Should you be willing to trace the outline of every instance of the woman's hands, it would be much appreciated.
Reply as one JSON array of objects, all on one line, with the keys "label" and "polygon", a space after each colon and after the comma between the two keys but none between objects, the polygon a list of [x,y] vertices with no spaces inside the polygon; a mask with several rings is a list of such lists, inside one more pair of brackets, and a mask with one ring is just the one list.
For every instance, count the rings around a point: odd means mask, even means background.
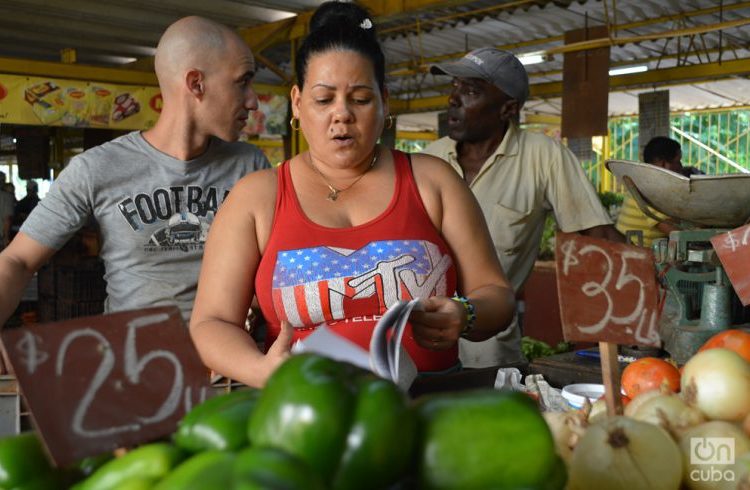
[{"label": "woman's hands", "polygon": [[447,297],[434,296],[421,301],[422,311],[413,310],[410,316],[410,320],[415,341],[422,347],[433,350],[445,350],[455,346],[468,320],[465,309],[462,304]]},{"label": "woman's hands", "polygon": [[261,365],[263,385],[273,373],[291,354],[290,352],[294,329],[288,321],[283,320],[281,323],[281,329],[278,336],[272,345],[271,345],[263,358]]}]

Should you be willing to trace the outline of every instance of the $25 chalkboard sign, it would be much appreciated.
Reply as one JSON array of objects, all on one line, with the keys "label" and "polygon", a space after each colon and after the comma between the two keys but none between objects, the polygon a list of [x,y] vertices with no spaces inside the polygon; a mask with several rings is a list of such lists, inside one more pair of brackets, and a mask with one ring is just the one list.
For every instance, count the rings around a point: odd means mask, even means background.
[{"label": "$25 chalkboard sign", "polygon": [[626,345],[661,346],[658,331],[658,293],[653,253],[647,249],[583,236],[578,234],[558,232],[556,236],[556,267],[559,299],[564,336],[566,340],[592,342],[607,342]]},{"label": "$25 chalkboard sign", "polygon": [[37,429],[53,460],[59,465],[67,465],[87,456],[145,442],[174,432],[177,423],[190,408],[206,398],[210,389],[208,370],[203,366],[189,336],[188,331],[176,307],[160,307],[89,317],[2,331],[2,340]]}]

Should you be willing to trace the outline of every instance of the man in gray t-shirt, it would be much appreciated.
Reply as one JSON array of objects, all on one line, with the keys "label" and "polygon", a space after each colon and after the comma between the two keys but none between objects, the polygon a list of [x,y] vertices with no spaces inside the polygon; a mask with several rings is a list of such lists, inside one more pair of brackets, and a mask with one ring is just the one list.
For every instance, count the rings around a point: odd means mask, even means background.
[{"label": "man in gray t-shirt", "polygon": [[252,145],[236,142],[251,110],[257,109],[257,97],[251,85],[255,69],[253,55],[239,36],[227,27],[199,17],[187,17],[177,21],[166,30],[157,47],[155,67],[163,98],[162,112],[155,126],[146,132],[133,132],[74,157],[27,219],[15,239],[0,255],[0,326],[10,316],[30,278],[91,216],[97,221],[102,237],[101,256],[105,263],[108,296],[106,312],[168,304],[179,305],[185,319],[189,317],[195,292],[204,242],[214,215],[235,182],[249,172],[270,166],[265,156]]}]

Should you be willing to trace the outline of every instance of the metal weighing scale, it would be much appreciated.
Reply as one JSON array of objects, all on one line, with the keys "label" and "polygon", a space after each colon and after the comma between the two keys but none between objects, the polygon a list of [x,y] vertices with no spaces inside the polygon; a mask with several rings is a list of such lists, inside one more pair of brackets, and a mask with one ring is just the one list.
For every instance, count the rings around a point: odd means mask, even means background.
[{"label": "metal weighing scale", "polygon": [[681,231],[670,232],[669,238],[655,240],[652,245],[658,279],[667,292],[659,326],[665,350],[680,364],[686,362],[709,337],[726,328],[746,328],[750,323],[750,309],[744,308],[735,293],[709,241],[713,236],[741,226],[750,220],[750,174],[722,175],[718,176],[696,175],[689,177],[649,164],[627,161],[612,160],[607,162],[607,167],[627,188],[645,214],[656,219],[653,209],[668,216]]}]

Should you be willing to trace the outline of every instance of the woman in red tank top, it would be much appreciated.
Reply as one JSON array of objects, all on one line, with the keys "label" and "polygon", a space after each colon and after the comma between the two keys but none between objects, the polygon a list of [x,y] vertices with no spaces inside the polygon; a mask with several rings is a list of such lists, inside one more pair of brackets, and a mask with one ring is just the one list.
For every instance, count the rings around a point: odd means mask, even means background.
[{"label": "woman in red tank top", "polygon": [[[377,146],[387,111],[383,56],[370,19],[355,4],[337,4],[335,9],[320,9],[311,21],[311,32],[297,53],[297,84],[292,88],[293,130],[302,129],[310,148],[275,169],[250,174],[235,186],[217,214],[207,240],[197,296],[189,329],[205,363],[218,373],[253,386],[262,386],[276,367],[289,355],[291,340],[305,336],[322,324],[366,348],[375,322],[385,310],[399,300],[420,298],[424,311],[412,312],[404,344],[420,371],[439,371],[457,364],[457,344],[460,337],[475,341],[485,340],[511,323],[514,305],[513,295],[498,262],[481,211],[467,186],[444,161],[425,155],[409,155]],[[267,352],[262,352],[243,328],[253,295],[257,297],[268,324]]]}]

